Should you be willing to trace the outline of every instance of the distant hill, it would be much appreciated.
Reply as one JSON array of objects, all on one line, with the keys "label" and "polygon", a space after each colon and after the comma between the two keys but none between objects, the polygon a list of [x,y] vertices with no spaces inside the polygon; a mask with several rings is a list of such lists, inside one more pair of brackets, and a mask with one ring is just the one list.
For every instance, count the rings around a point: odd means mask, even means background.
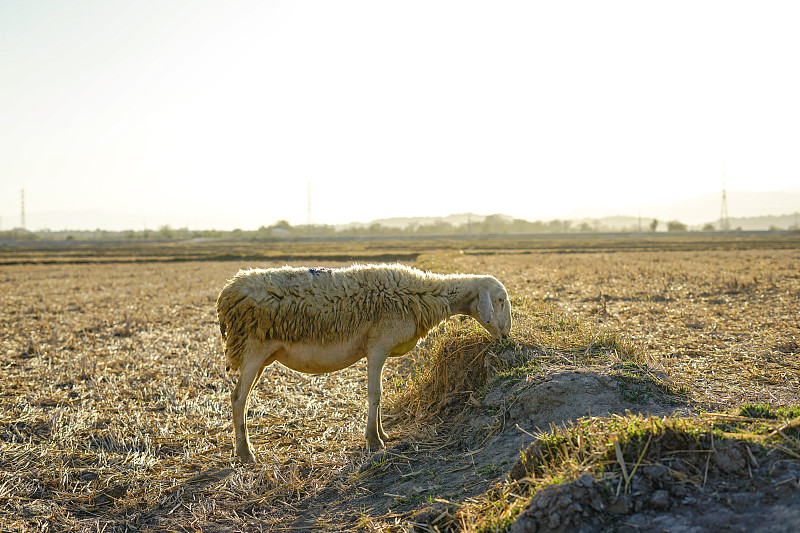
[{"label": "distant hill", "polygon": [[[652,220],[656,218],[659,222],[658,231],[665,230],[667,221],[677,220],[686,224],[693,230],[701,229],[710,223],[718,230],[721,205],[721,193],[703,195],[677,202],[625,208],[587,207],[574,210],[558,219],[570,222],[569,227],[574,231],[649,231]],[[157,229],[166,223],[174,228],[211,229],[228,228],[229,221],[223,216],[205,213],[196,218],[178,215],[124,213],[96,210],[29,213],[27,217],[27,228],[34,230],[48,228],[53,229],[93,230],[99,228],[106,230]],[[800,187],[780,191],[764,192],[727,191],[727,202],[731,229],[753,230],[784,229],[797,228],[800,215]],[[367,228],[374,224],[394,229],[445,224],[460,227],[469,223],[480,224],[489,217],[510,223],[516,218],[503,214],[483,215],[471,213],[462,213],[445,216],[429,217],[397,217],[334,226],[338,230]],[[276,222],[265,220],[263,213],[254,213],[239,219],[240,227],[253,229]],[[3,217],[3,230],[11,229],[16,222]],[[542,229],[533,231],[548,231],[548,224],[544,224]]]},{"label": "distant hill", "polygon": [[[729,227],[734,230],[740,229],[746,231],[754,231],[775,229],[777,230],[800,229],[800,213],[796,212],[792,214],[779,216],[768,216],[737,218],[729,218]],[[713,221],[715,228],[718,228],[718,221]]]},{"label": "distant hill", "polygon": [[[622,232],[649,232],[653,218],[658,220],[657,231],[666,231],[667,222],[675,220],[686,223],[690,230],[701,230],[710,224],[714,230],[719,230],[719,218],[690,224],[681,218],[663,217],[606,216],[608,217],[569,219],[571,231]],[[460,214],[443,217],[392,218],[376,220],[369,223],[348,225],[347,228],[365,228],[375,224],[390,228],[404,229],[413,226],[424,226],[447,223],[457,227],[466,225],[470,221],[475,224],[483,222],[488,216],[471,214]],[[729,226],[731,230],[757,231],[764,230],[784,230],[800,228],[800,212],[791,214],[772,216],[740,217],[729,217]],[[515,218],[505,215],[490,215],[510,223]]]},{"label": "distant hill", "polygon": [[[625,216],[638,219],[639,214],[649,222],[654,218],[665,221],[670,220],[677,220],[690,225],[699,225],[718,221],[721,213],[721,192],[702,195],[673,203],[644,205],[640,207],[613,208],[601,207],[586,207],[573,210],[564,218],[573,220],[615,218]],[[726,191],[729,218],[744,218],[780,216],[800,212],[800,188],[785,189],[787,190],[764,192],[738,191]],[[763,229],[768,229],[769,225]]]},{"label": "distant hill", "polygon": [[381,219],[377,219],[367,223],[355,223],[339,226],[343,228],[352,228],[367,227],[377,224],[389,228],[399,228],[403,229],[412,226],[425,226],[446,223],[457,227],[471,223],[478,223],[482,222],[489,216],[499,217],[506,222],[510,222],[515,219],[510,216],[500,214],[494,215],[479,215],[471,213],[462,213],[439,217],[400,217]]},{"label": "distant hill", "polygon": [[[658,231],[665,231],[667,221],[677,220],[686,224],[693,230],[698,230],[711,223],[718,230],[721,209],[721,193],[711,193],[672,203],[623,208],[590,207],[576,209],[560,219],[570,221],[573,229],[584,228],[588,231],[649,231],[653,219],[659,220]],[[726,192],[730,227],[734,229],[751,230],[786,229],[797,227],[796,213],[800,213],[800,187],[786,190],[765,192],[731,191]],[[469,213],[438,217],[409,217],[378,219],[367,223],[356,223],[341,227],[355,228],[366,227],[375,224],[390,228],[404,228],[445,223],[455,226],[483,222],[488,216]],[[509,222],[515,218],[507,215],[493,215]]]},{"label": "distant hill", "polygon": [[[729,218],[729,228],[733,230],[754,231],[800,229],[800,213],[775,216],[741,217]],[[644,218],[619,216],[592,219],[572,220],[572,228],[580,228],[583,223],[595,231],[601,231],[648,232],[653,218]],[[719,219],[696,224],[687,224],[690,230],[701,230],[710,225],[716,230],[720,229]],[[679,219],[667,218],[658,219],[657,231],[665,231],[667,222],[674,220],[684,221]]]}]

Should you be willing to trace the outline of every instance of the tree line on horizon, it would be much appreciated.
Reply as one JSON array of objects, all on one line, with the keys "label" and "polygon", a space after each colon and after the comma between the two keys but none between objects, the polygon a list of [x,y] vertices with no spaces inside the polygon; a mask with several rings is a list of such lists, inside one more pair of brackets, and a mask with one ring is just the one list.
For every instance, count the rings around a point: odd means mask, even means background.
[{"label": "tree line on horizon", "polygon": [[[444,221],[422,224],[411,224],[405,227],[388,226],[377,223],[362,226],[340,227],[329,225],[292,225],[283,219],[269,226],[262,226],[255,230],[193,230],[186,228],[174,228],[166,224],[156,229],[114,231],[101,229],[91,230],[30,231],[19,228],[0,232],[0,241],[73,240],[180,240],[203,239],[266,241],[302,239],[425,236],[476,236],[516,234],[613,233],[654,233],[661,228],[667,232],[689,232],[688,225],[676,220],[665,222],[654,219],[641,227],[635,226],[611,229],[596,223],[583,222],[577,223],[570,220],[531,221],[498,215],[491,215],[478,222],[472,222],[456,225]],[[701,231],[717,231],[713,224],[706,224]]]}]

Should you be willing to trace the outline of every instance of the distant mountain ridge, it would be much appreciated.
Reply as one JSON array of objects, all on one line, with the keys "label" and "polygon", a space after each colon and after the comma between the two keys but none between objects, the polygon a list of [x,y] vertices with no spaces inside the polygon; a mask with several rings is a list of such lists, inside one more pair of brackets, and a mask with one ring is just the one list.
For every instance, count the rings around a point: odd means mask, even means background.
[{"label": "distant mountain ridge", "polygon": [[[756,231],[800,229],[800,213],[775,216],[740,217],[728,218],[728,225],[730,230]],[[590,219],[572,220],[572,228],[578,228],[585,223],[594,231],[649,232],[653,218],[622,216],[615,216]],[[715,230],[720,230],[720,220],[718,219],[696,224],[687,224],[689,230],[702,230],[710,226]],[[677,219],[657,219],[657,231],[666,231],[667,223],[673,220],[684,221]]]},{"label": "distant mountain ridge", "polygon": [[[569,221],[572,230],[604,231],[649,231],[652,219],[660,221],[659,231],[665,228],[666,222],[676,220],[688,225],[690,229],[701,229],[710,223],[718,230],[721,208],[721,193],[713,193],[666,204],[619,208],[601,206],[577,208],[558,219]],[[98,210],[28,213],[27,227],[36,231],[47,228],[54,230],[93,230],[97,228],[115,231],[146,228],[155,229],[167,223],[175,228],[188,227],[195,229],[224,229],[230,223],[224,216],[203,214],[203,218],[177,215],[120,213]],[[749,230],[788,229],[797,227],[800,210],[800,187],[777,191],[765,192],[727,191],[727,201],[730,229]],[[334,225],[335,229],[366,228],[375,224],[388,228],[404,229],[413,226],[424,226],[447,224],[457,227],[471,223],[480,224],[490,216],[509,223],[516,219],[536,221],[536,217],[513,217],[505,214],[483,215],[471,213],[461,213],[445,216],[384,218],[371,221]],[[239,220],[240,227],[253,229],[275,223],[275,220],[264,220],[263,214],[253,213]],[[3,217],[1,230],[8,230],[16,226],[14,218]]]},{"label": "distant mountain ridge", "polygon": [[[722,195],[720,191],[665,204],[644,205],[640,207],[611,208],[602,206],[577,208],[571,211],[566,218],[574,220],[579,219],[597,219],[614,216],[625,216],[638,218],[639,214],[649,220],[656,218],[660,220],[677,220],[690,225],[704,224],[719,221],[722,205]],[[800,188],[784,189],[786,190],[763,192],[741,191],[726,191],[728,216],[738,219],[747,219],[755,217],[779,217],[800,212]]]},{"label": "distant mountain ridge", "polygon": [[[575,229],[582,227],[595,231],[649,231],[653,219],[659,220],[658,231],[665,229],[667,221],[679,221],[688,225],[690,229],[698,230],[710,224],[716,229],[720,229],[720,218],[722,203],[721,192],[702,195],[671,203],[627,208],[589,207],[575,209],[560,219],[571,221],[571,227]],[[800,221],[800,187],[777,191],[763,192],[741,191],[726,191],[729,228],[756,231],[760,230],[797,228]],[[486,219],[485,215],[466,213],[440,217],[423,217],[379,219],[363,225],[379,224],[386,227],[405,228],[413,224],[419,226],[430,225],[443,222],[458,226],[471,222],[479,223]],[[510,222],[514,217],[495,214]]]},{"label": "distant mountain ridge", "polygon": [[[570,229],[574,231],[589,231],[612,232],[649,232],[653,218],[658,221],[656,231],[666,231],[667,222],[675,220],[686,223],[680,219],[668,218],[623,216],[609,216],[597,218],[565,219],[570,222]],[[800,212],[796,213],[774,216],[738,217],[729,217],[728,221],[730,230],[754,231],[800,229]],[[390,228],[404,229],[413,226],[427,226],[444,222],[457,227],[464,226],[470,221],[477,224],[484,221],[488,216],[474,214],[469,217],[465,214],[440,217],[392,218],[376,220],[370,223],[349,225],[346,227],[368,227],[375,224]],[[711,225],[715,231],[720,229],[719,218],[696,224],[687,224],[689,230],[701,230]],[[509,222],[516,219],[506,215],[488,215],[499,217],[504,221]]]},{"label": "distant mountain ridge", "polygon": [[466,225],[470,223],[481,223],[489,216],[496,216],[507,222],[512,222],[515,218],[504,214],[490,215],[480,215],[472,213],[462,213],[460,214],[453,214],[446,216],[424,217],[398,217],[381,219],[377,219],[367,223],[354,223],[341,226],[342,227],[368,227],[376,224],[390,228],[406,228],[412,226],[424,226],[444,223],[456,226]]}]

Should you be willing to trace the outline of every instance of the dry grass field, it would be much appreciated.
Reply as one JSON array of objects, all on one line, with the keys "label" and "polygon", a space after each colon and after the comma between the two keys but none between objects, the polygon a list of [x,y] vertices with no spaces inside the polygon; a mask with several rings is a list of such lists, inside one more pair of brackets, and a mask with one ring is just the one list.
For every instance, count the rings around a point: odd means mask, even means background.
[{"label": "dry grass field", "polygon": [[[703,518],[680,515],[678,503],[725,493],[730,509],[749,507],[753,517],[782,516],[781,523],[800,528],[800,514],[779,514],[800,500],[800,241],[795,235],[776,242],[733,241],[711,246],[696,241],[576,243],[503,241],[351,243],[307,243],[285,250],[243,245],[231,258],[224,250],[180,248],[180,258],[162,250],[143,251],[2,248],[0,257],[0,531],[235,531],[350,530],[385,531],[508,530],[533,531],[543,519],[553,531],[570,531],[578,523],[559,515],[539,516],[532,500],[572,486],[569,501],[583,501],[586,531],[647,529],[668,514],[674,524]],[[429,270],[492,273],[507,285],[515,308],[511,340],[493,342],[469,320],[454,319],[442,326],[408,356],[388,363],[385,377],[387,430],[392,438],[386,451],[370,455],[362,442],[366,411],[366,368],[363,362],[331,375],[303,375],[273,364],[265,373],[250,402],[250,429],[259,464],[245,467],[234,460],[229,395],[237,376],[226,375],[213,304],[221,287],[240,267],[296,264],[337,267],[357,261],[395,259]],[[551,508],[575,514],[562,495]],[[734,477],[750,484],[728,494]],[[588,492],[605,486],[602,505]],[[645,504],[637,504],[636,494],[648,494]],[[641,478],[651,488],[635,490]]]}]

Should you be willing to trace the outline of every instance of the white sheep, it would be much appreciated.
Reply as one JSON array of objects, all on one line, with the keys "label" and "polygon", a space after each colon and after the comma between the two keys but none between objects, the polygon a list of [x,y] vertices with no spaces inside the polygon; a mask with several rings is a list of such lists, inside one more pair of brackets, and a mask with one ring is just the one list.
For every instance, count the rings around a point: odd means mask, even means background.
[{"label": "white sheep", "polygon": [[292,370],[308,373],[325,373],[342,369],[365,357],[368,361],[368,413],[365,437],[370,449],[381,448],[388,437],[382,428],[380,410],[382,371],[387,358],[406,354],[435,326],[451,316],[459,314],[474,317],[495,338],[508,336],[511,325],[511,312],[507,293],[503,285],[492,276],[433,274],[401,265],[355,265],[344,269],[304,268],[253,269],[240,271],[222,290],[217,301],[217,310],[229,370],[240,369],[240,377],[231,395],[237,456],[244,462],[254,462],[253,448],[249,440],[246,416],[249,395],[266,366],[276,360]]}]

